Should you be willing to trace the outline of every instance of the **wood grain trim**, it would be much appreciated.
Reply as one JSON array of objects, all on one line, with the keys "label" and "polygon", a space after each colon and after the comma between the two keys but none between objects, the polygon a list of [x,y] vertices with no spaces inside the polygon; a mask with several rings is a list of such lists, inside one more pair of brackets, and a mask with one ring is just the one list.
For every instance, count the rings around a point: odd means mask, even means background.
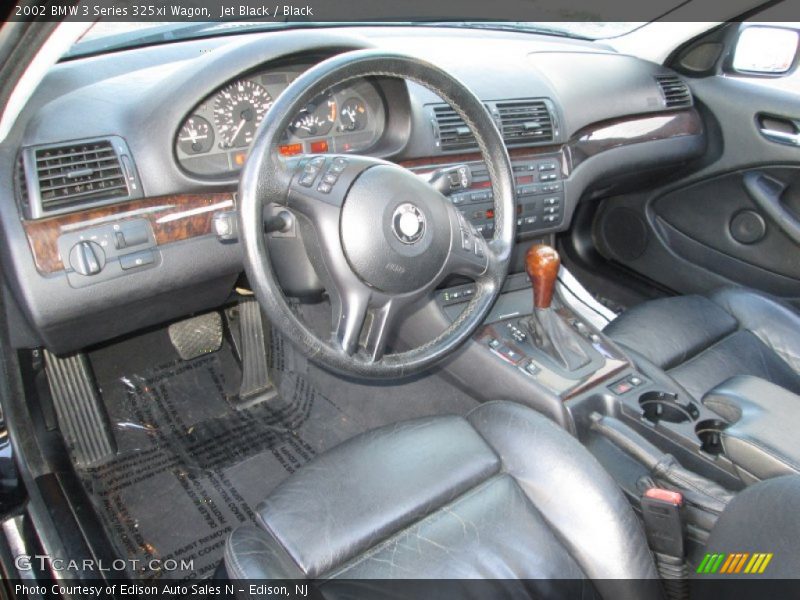
[{"label": "wood grain trim", "polygon": [[642,115],[606,121],[591,125],[579,131],[566,145],[571,159],[573,169],[588,158],[613,148],[649,141],[665,140],[678,137],[699,135],[703,133],[702,119],[695,109],[683,111]]},{"label": "wood grain trim", "polygon": [[232,193],[191,194],[172,195],[140,199],[76,212],[39,220],[25,220],[23,224],[37,269],[45,275],[64,270],[64,265],[58,249],[58,238],[64,233],[135,218],[145,218],[150,222],[157,244],[161,245],[206,235],[212,234],[212,218],[214,213],[235,208],[235,201]]},{"label": "wood grain trim", "polygon": [[[441,165],[474,162],[478,162],[483,160],[482,155],[478,152],[470,153],[454,154],[431,157],[418,158],[399,161],[398,164],[406,168],[414,170],[424,167],[435,167]],[[545,146],[533,148],[517,148],[509,149],[509,155],[512,160],[519,160],[529,157],[534,158],[546,154],[552,154],[560,152],[560,146]]]}]

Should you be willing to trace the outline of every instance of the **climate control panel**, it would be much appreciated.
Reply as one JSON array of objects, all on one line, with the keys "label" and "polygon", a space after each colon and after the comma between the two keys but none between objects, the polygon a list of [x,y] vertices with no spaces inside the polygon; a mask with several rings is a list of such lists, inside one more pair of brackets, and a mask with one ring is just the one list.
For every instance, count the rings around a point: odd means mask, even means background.
[{"label": "climate control panel", "polygon": [[[522,234],[539,232],[557,227],[562,223],[564,216],[564,185],[559,155],[512,160],[514,173],[517,207],[517,231]],[[450,200],[486,239],[492,237],[495,228],[493,196],[485,164],[469,164],[472,177],[471,187],[450,194]]]}]

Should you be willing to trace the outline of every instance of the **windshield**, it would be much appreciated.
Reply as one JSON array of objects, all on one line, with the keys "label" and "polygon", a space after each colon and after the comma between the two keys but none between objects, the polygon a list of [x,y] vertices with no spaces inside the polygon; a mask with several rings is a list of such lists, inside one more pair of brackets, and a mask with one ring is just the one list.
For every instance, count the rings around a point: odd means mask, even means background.
[{"label": "windshield", "polygon": [[381,22],[249,22],[240,21],[222,22],[112,22],[97,21],[73,46],[67,56],[77,56],[138,46],[192,38],[262,30],[308,27],[403,25],[410,26],[431,26],[513,30],[587,39],[605,39],[626,34],[645,24],[645,22],[521,22],[487,21],[435,22],[422,21],[385,23]]}]

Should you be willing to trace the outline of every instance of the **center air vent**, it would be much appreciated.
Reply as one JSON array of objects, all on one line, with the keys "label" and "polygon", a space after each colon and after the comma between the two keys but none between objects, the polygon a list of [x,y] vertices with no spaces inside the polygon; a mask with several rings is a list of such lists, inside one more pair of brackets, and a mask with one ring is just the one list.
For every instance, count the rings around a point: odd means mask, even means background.
[{"label": "center air vent", "polygon": [[475,139],[470,129],[459,115],[449,105],[434,106],[434,113],[437,136],[442,150],[452,150],[472,148],[477,145]]},{"label": "center air vent", "polygon": [[23,155],[29,216],[35,218],[110,202],[114,202],[139,196],[139,187],[127,148],[121,138],[105,138],[82,141],[63,145],[53,145],[26,149]]},{"label": "center air vent", "polygon": [[[488,102],[487,107],[501,131],[503,139],[508,146],[531,145],[552,143],[558,134],[553,112],[549,101],[540,99],[523,99]],[[442,104],[433,107],[435,135],[439,146],[442,150],[474,150],[477,146],[474,136],[463,120],[450,106]]]},{"label": "center air vent", "polygon": [[665,102],[666,108],[683,108],[692,106],[693,102],[691,93],[687,84],[677,76],[657,76],[656,79],[661,89]]},{"label": "center air vent", "polygon": [[545,102],[541,100],[518,100],[520,101],[497,102],[496,107],[501,123],[503,139],[509,145],[538,142],[551,142],[554,137],[554,126],[551,114]]}]

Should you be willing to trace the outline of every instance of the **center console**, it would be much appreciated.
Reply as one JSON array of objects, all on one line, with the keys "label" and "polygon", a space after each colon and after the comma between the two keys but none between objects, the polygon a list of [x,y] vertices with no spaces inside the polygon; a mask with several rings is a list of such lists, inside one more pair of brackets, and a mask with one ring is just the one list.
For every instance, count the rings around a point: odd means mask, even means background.
[{"label": "center console", "polygon": [[[727,423],[707,406],[692,398],[662,371],[635,365],[628,355],[554,291],[559,268],[558,256],[550,246],[532,245],[525,257],[526,274],[511,275],[489,318],[473,337],[473,341],[446,369],[475,395],[489,399],[503,398],[528,404],[574,433],[600,461],[628,495],[633,505],[638,506],[644,490],[657,484],[681,491],[693,507],[690,519],[696,540],[702,540],[735,491],[745,486],[738,466],[722,449]],[[474,291],[470,284],[441,290],[439,297],[440,307],[449,320],[455,320]],[[743,454],[752,458],[752,451]]]}]

